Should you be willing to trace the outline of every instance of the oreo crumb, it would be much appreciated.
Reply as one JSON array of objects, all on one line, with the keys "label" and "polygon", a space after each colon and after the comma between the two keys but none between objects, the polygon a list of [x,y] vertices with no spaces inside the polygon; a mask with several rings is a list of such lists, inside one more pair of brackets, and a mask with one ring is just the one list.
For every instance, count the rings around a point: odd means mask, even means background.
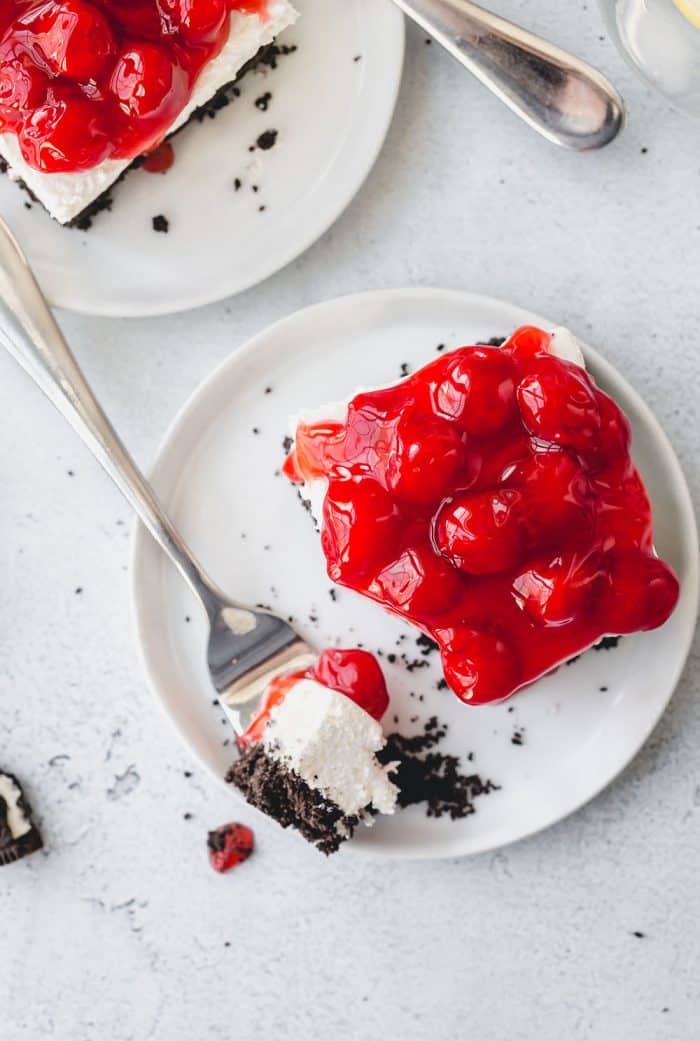
[{"label": "oreo crumb", "polygon": [[252,427],[252,432],[254,435],[258,435],[260,432],[260,428],[256,427]]},{"label": "oreo crumb", "polygon": [[422,634],[416,638],[416,643],[421,649],[421,654],[427,656],[440,649],[438,643],[425,634]]},{"label": "oreo crumb", "polygon": [[441,343],[437,345],[436,349],[437,353],[442,353],[445,349],[446,345],[443,343]]},{"label": "oreo crumb", "polygon": [[407,377],[410,373],[410,367],[408,363],[402,362],[400,368],[400,376],[403,378]]},{"label": "oreo crumb", "polygon": [[485,341],[477,341],[477,345],[490,346],[495,347],[499,347],[503,345],[506,341],[506,337],[492,337]]},{"label": "oreo crumb", "polygon": [[81,595],[83,592],[83,587],[79,586],[75,588],[75,595]]},{"label": "oreo crumb", "polygon": [[642,147],[640,150],[641,154],[647,154],[648,152],[648,147]]},{"label": "oreo crumb", "polygon": [[602,638],[600,642],[595,645],[593,649],[597,651],[613,649],[617,647],[622,637],[620,636],[607,636]]},{"label": "oreo crumb", "polygon": [[261,111],[265,112],[269,109],[269,104],[272,98],[271,92],[265,92],[254,101],[255,107]]},{"label": "oreo crumb", "polygon": [[272,388],[271,386],[267,386],[264,391],[265,395],[268,395],[272,393]]},{"label": "oreo crumb", "polygon": [[449,685],[445,679],[441,678],[436,684],[438,691],[447,690]]},{"label": "oreo crumb", "polygon": [[516,728],[513,733],[511,739],[511,743],[517,746],[521,746],[525,744],[525,740],[524,738],[525,732],[523,728]]},{"label": "oreo crumb", "polygon": [[242,186],[242,181],[240,178],[236,177],[234,180],[234,189],[236,192],[240,191],[240,190]]},{"label": "oreo crumb", "polygon": [[358,63],[362,58],[362,56],[363,55],[359,54],[355,56],[354,55],[353,61],[354,63]]},{"label": "oreo crumb", "polygon": [[166,217],[161,214],[153,217],[152,222],[153,230],[162,233],[168,233],[169,229],[169,222]]},{"label": "oreo crumb", "polygon": [[474,799],[498,789],[497,785],[489,780],[485,781],[477,774],[463,774],[459,757],[439,753],[436,748],[446,735],[448,728],[433,716],[425,723],[422,733],[409,737],[396,733],[388,735],[386,746],[377,755],[383,763],[398,762],[393,776],[399,789],[398,804],[402,807],[425,803],[427,816],[437,818],[447,815],[452,819],[464,818],[475,812]]},{"label": "oreo crumb", "polygon": [[263,151],[271,150],[276,144],[278,136],[278,130],[271,129],[260,134],[256,141],[256,146]]},{"label": "oreo crumb", "polygon": [[394,653],[390,653],[388,654],[387,655],[387,661],[392,664],[396,662],[398,656]]},{"label": "oreo crumb", "polygon": [[605,686],[600,686],[599,689],[600,692],[607,692],[609,688],[608,687],[604,685]]},{"label": "oreo crumb", "polygon": [[192,771],[186,770],[183,773],[184,777],[188,779],[192,777],[193,776]]},{"label": "oreo crumb", "polygon": [[182,815],[184,820],[188,820],[192,819],[193,815],[191,812],[186,812]]},{"label": "oreo crumb", "polygon": [[331,588],[330,590],[329,588],[329,595],[332,601],[336,602],[337,600],[337,594],[335,589]]},{"label": "oreo crumb", "polygon": [[639,939],[646,938],[646,934],[645,933],[641,931],[636,930],[631,933],[634,937]]}]

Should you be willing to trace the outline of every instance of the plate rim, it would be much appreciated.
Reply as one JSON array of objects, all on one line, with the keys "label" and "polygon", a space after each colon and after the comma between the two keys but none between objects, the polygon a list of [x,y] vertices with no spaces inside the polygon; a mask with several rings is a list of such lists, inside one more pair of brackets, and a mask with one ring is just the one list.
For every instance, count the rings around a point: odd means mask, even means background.
[{"label": "plate rim", "polygon": [[[663,452],[672,482],[677,489],[684,522],[682,530],[689,561],[689,570],[683,595],[690,600],[683,619],[681,652],[674,668],[669,674],[668,691],[648,725],[646,731],[625,760],[564,812],[531,826],[527,826],[505,842],[486,842],[483,846],[467,848],[457,839],[452,850],[409,847],[399,850],[378,846],[346,844],[344,850],[352,855],[410,860],[433,860],[478,855],[509,846],[540,833],[568,818],[597,797],[627,769],[646,744],[669,705],[687,663],[695,632],[700,604],[700,546],[697,521],[687,480],[672,444],[653,412],[639,392],[614,365],[595,349],[581,341],[584,354],[605,377],[623,383],[631,401]],[[553,325],[552,321],[502,298],[476,292],[436,287],[406,287],[371,290],[345,294],[304,307],[272,322],[232,351],[195,388],[178,409],[161,438],[147,476],[157,484],[159,470],[171,441],[177,437],[189,418],[230,367],[235,367],[258,351],[267,339],[276,336],[289,322],[314,320],[315,315],[344,306],[350,301],[359,308],[381,303],[432,299],[525,312],[536,322],[546,328]],[[192,745],[161,691],[156,669],[152,666],[147,650],[145,610],[139,592],[141,571],[151,536],[137,517],[132,534],[130,564],[130,597],[132,612],[132,626],[140,657],[152,696],[190,754],[216,782],[230,792],[230,787]]]},{"label": "plate rim", "polygon": [[383,69],[391,71],[391,77],[383,77],[386,83],[383,107],[383,118],[376,123],[374,141],[364,154],[355,176],[347,191],[341,192],[319,221],[311,221],[308,228],[293,245],[285,249],[275,248],[273,266],[262,276],[245,277],[234,290],[208,292],[206,284],[200,293],[190,295],[183,304],[174,295],[169,305],[157,302],[151,307],[147,301],[138,301],[130,306],[90,299],[54,299],[53,294],[48,293],[52,307],[72,313],[96,317],[132,319],[161,317],[189,312],[238,296],[269,280],[306,252],[334,226],[362,189],[377,162],[385,143],[394,117],[403,79],[406,48],[406,20],[401,11],[389,3],[385,14],[394,24],[393,36],[384,39],[387,52],[383,56]]}]

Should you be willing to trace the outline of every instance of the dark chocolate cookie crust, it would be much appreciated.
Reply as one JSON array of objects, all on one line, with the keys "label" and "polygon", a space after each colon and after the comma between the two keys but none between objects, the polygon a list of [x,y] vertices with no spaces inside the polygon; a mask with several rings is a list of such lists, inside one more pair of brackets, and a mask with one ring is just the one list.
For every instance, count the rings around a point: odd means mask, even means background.
[{"label": "dark chocolate cookie crust", "polygon": [[283,828],[294,827],[309,842],[326,855],[336,852],[344,840],[350,837],[359,822],[359,817],[345,815],[337,805],[325,799],[320,792],[311,788],[304,780],[283,764],[267,755],[261,744],[243,752],[240,758],[229,771],[225,779],[239,788],[249,803],[278,822]]},{"label": "dark chocolate cookie crust", "polygon": [[14,862],[42,848],[43,844],[40,834],[32,819],[32,811],[19,781],[13,774],[0,769],[0,774],[9,779],[19,790],[21,794],[18,800],[18,809],[31,825],[30,830],[18,838],[14,837],[7,822],[7,807],[4,799],[0,795],[0,866],[4,866]]}]

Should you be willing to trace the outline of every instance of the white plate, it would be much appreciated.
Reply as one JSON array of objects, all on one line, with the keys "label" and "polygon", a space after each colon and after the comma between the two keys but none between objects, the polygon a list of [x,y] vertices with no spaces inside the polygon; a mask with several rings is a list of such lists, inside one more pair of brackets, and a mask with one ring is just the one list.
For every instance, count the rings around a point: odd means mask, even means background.
[{"label": "white plate", "polygon": [[[156,315],[184,310],[238,293],[275,273],[309,247],[337,218],[362,185],[385,139],[400,84],[404,46],[403,17],[389,0],[298,0],[299,22],[279,38],[281,43],[298,45],[298,52],[281,58],[277,69],[252,71],[241,81],[242,96],[212,119],[188,127],[174,139],[176,163],[164,176],[133,170],[115,190],[113,212],[99,214],[88,233],[60,227],[37,205],[25,209],[26,196],[7,177],[0,177],[0,211],[20,240],[51,303],[85,313],[126,316]],[[275,148],[250,154],[249,147],[266,129],[280,131]],[[155,233],[151,219],[161,213],[170,221],[169,234]],[[258,110],[253,102],[268,90],[274,95],[266,113]],[[238,193],[233,189],[236,177],[244,182]]]},{"label": "white plate", "polygon": [[[268,603],[283,615],[294,615],[301,633],[317,648],[333,643],[393,651],[398,637],[407,633],[398,650],[415,657],[414,632],[376,606],[343,589],[332,603],[318,538],[292,487],[275,473],[283,457],[281,445],[289,416],[302,406],[340,399],[357,386],[395,381],[404,362],[414,368],[434,356],[439,342],[452,347],[507,333],[522,323],[558,324],[496,300],[449,291],[409,290],[371,293],[331,301],[300,312],[264,331],[217,369],[188,402],[165,438],[153,476],[156,487],[206,568],[239,600]],[[614,650],[593,651],[541,681],[507,705],[467,708],[448,691],[437,692],[437,663],[410,674],[399,663],[385,666],[393,701],[387,719],[397,712],[404,730],[411,730],[410,717],[436,714],[451,726],[445,748],[456,754],[474,752],[474,769],[502,785],[501,790],[477,801],[477,814],[459,821],[429,819],[415,807],[356,835],[354,849],[396,856],[451,856],[493,849],[544,828],[578,808],[610,782],[638,751],[667,705],[688,653],[698,604],[698,546],[692,504],[679,464],[666,438],[644,403],[607,361],[587,347],[586,358],[599,383],[624,407],[634,427],[634,453],[655,507],[656,545],[680,576],[683,594],[674,615],[661,630],[624,639]],[[219,780],[233,757],[212,698],[204,662],[205,622],[189,591],[141,527],[136,532],[133,581],[138,634],[150,680],[157,697],[188,747]],[[516,728],[524,732],[524,745],[511,743]]]}]

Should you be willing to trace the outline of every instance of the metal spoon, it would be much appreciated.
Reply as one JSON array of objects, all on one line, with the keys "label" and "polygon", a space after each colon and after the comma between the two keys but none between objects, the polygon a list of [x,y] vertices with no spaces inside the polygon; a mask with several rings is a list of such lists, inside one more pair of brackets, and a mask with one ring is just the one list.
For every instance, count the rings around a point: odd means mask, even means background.
[{"label": "metal spoon", "polygon": [[398,7],[432,36],[512,110],[549,141],[566,148],[582,151],[600,148],[612,141],[623,127],[625,119],[624,101],[610,82],[589,64],[509,21],[487,11],[468,0],[394,0]]},{"label": "metal spoon", "polygon": [[135,464],[101,408],[60,331],[22,251],[4,222],[0,219],[0,340],[78,433],[136,511],[144,524],[190,585],[205,610],[211,625],[206,655],[211,679],[221,704],[237,734],[242,734],[260,705],[260,697],[272,677],[284,671],[303,668],[315,658],[308,646],[287,623],[268,611],[254,610],[228,597],[208,577],[165,512],[154,491]]}]

